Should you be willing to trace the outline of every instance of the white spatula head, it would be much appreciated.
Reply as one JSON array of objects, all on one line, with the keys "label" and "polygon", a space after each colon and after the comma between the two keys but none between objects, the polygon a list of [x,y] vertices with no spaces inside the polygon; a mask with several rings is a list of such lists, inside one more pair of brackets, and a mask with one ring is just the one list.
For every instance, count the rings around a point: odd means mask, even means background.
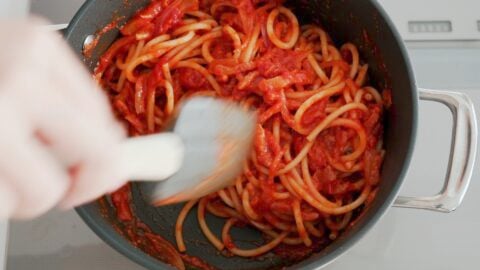
[{"label": "white spatula head", "polygon": [[179,170],[170,178],[162,182],[145,183],[142,189],[148,193],[153,204],[159,206],[199,198],[221,189],[231,184],[242,171],[244,163],[251,150],[256,119],[254,114],[233,103],[210,98],[195,98],[188,101],[182,106],[174,127],[174,133],[182,139],[184,149],[183,162]]}]

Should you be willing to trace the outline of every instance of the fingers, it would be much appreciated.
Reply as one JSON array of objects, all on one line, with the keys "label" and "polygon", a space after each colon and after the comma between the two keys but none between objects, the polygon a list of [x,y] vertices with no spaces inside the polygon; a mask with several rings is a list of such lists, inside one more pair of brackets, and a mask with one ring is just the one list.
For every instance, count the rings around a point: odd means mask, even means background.
[{"label": "fingers", "polygon": [[[105,94],[96,84],[81,63],[64,42],[56,35],[47,36],[42,33],[34,40],[36,44],[46,44],[44,52],[53,52],[44,66],[47,75],[43,83],[39,77],[39,84],[50,85],[48,91],[40,93],[33,98],[28,92],[23,98],[26,104],[30,105],[30,117],[40,130],[52,143],[52,148],[62,161],[66,162],[68,166],[78,168],[73,176],[68,192],[62,203],[63,208],[68,208],[94,199],[108,191],[112,191],[125,182],[119,167],[118,156],[115,152],[120,142],[125,136],[125,132],[113,115],[112,111]],[[42,62],[39,58],[37,62]]]},{"label": "fingers", "polygon": [[[86,115],[65,98],[46,91],[44,95],[23,100],[18,106],[20,110],[26,112],[28,119],[58,159],[66,168],[73,166],[85,161],[93,157],[100,157],[106,155],[111,155],[110,152],[114,151],[121,140],[121,136],[117,129],[113,129],[105,125],[96,117]],[[110,124],[112,127],[115,123]]]},{"label": "fingers", "polygon": [[113,192],[126,183],[126,179],[119,169],[115,157],[104,155],[99,157],[87,160],[88,161],[82,163],[77,167],[78,169],[73,175],[71,185],[60,205],[61,209],[68,209],[91,201],[107,193]]},{"label": "fingers", "polygon": [[[116,152],[119,148],[119,144],[125,136],[125,132],[113,115],[111,108],[104,92],[97,87],[82,65],[78,65],[72,53],[62,58],[62,69],[58,71],[57,63],[51,67],[51,74],[57,72],[62,79],[57,81],[57,88],[73,108],[71,121],[64,120],[62,124],[56,125],[55,122],[42,123],[46,130],[53,131],[50,135],[54,141],[64,144],[66,151],[71,155],[76,153],[80,156],[76,165],[77,170],[73,177],[70,188],[61,204],[62,208],[69,208],[92,200],[108,192],[113,191],[125,183],[126,179],[122,173],[120,166],[119,156]],[[68,134],[68,139],[56,136],[58,134]],[[64,70],[70,71],[65,74]],[[75,133],[71,131],[77,129]],[[74,143],[75,148],[71,148]]]},{"label": "fingers", "polygon": [[[104,110],[102,119],[102,114],[98,115],[87,113],[79,109],[78,105],[63,95],[58,95],[53,91],[47,90],[41,96],[27,96],[22,99],[21,110],[27,112],[29,118],[43,139],[48,143],[48,147],[55,155],[65,170],[69,168],[75,168],[75,172],[71,177],[69,188],[62,202],[62,208],[69,208],[93,200],[109,191],[117,189],[126,180],[120,167],[119,156],[117,152],[123,137],[123,133],[117,122],[112,119],[108,122],[104,114],[111,113]],[[108,108],[108,104],[104,103],[102,108]]]},{"label": "fingers", "polygon": [[69,177],[65,170],[61,167],[55,159],[34,137],[29,124],[20,113],[11,113],[16,112],[15,107],[12,103],[1,100],[0,105],[0,115],[2,115],[2,125],[5,127],[0,134],[0,175],[2,182],[0,189],[5,197],[2,199],[7,206],[1,206],[2,210],[14,218],[31,218],[40,215],[57,204],[64,195],[67,190],[69,181]]},{"label": "fingers", "polygon": [[[62,207],[70,207],[92,200],[105,193],[116,189],[124,182],[117,158],[116,149],[125,136],[125,132],[114,117],[105,94],[96,85],[91,77],[81,63],[57,34],[46,32],[37,27],[20,23],[12,27],[0,25],[0,35],[12,38],[6,40],[0,53],[0,99],[15,101],[15,105],[0,115],[7,116],[21,112],[23,119],[11,118],[12,125],[22,123],[10,132],[0,135],[0,146],[8,147],[4,150],[12,152],[12,160],[3,155],[0,159],[0,178],[4,175],[9,181],[15,183],[2,188],[0,192],[11,193],[11,189],[22,195],[15,210],[15,217],[31,217],[52,206],[62,198]],[[38,191],[42,191],[48,197],[30,211],[28,205],[38,199]],[[22,151],[14,152],[8,145],[14,145]],[[67,171],[75,167],[75,173],[70,177]],[[29,174],[36,171],[39,177]],[[29,187],[36,187],[36,193]],[[37,187],[45,181],[46,185]]]},{"label": "fingers", "polygon": [[[69,208],[95,199],[104,194],[120,187],[125,181],[117,152],[121,141],[117,131],[106,129],[97,118],[86,116],[63,97],[51,94],[48,90],[42,96],[23,99],[14,105],[6,104],[0,104],[2,108],[0,115],[11,115],[3,122],[9,130],[0,134],[0,177],[3,173],[19,196],[16,200],[20,202],[14,210],[13,217],[22,218],[30,218],[42,213],[60,202],[63,208]],[[74,173],[68,174],[70,168],[75,168]],[[20,115],[11,112],[24,112]]]},{"label": "fingers", "polygon": [[[58,33],[47,31],[35,25],[18,22],[18,25],[9,25],[0,27],[0,35],[10,37],[3,42],[0,52],[0,79],[10,86],[0,91],[25,99],[41,97],[49,94],[64,97],[68,104],[74,107],[87,118],[95,118],[96,123],[111,134],[116,133],[119,138],[124,137],[124,132],[115,119],[105,93],[97,86],[92,77],[78,58],[61,38]],[[34,104],[47,109],[40,102]]]},{"label": "fingers", "polygon": [[[125,136],[124,132],[114,117],[105,92],[99,88],[84,66],[70,50],[65,43],[55,39],[54,45],[51,46],[57,46],[57,51],[65,52],[60,59],[56,59],[49,67],[49,73],[55,75],[55,87],[56,93],[65,97],[69,102],[77,110],[82,112],[85,118],[95,118],[96,122],[101,129],[108,130],[110,134],[115,132],[120,139]],[[97,132],[103,132],[101,130]]]}]

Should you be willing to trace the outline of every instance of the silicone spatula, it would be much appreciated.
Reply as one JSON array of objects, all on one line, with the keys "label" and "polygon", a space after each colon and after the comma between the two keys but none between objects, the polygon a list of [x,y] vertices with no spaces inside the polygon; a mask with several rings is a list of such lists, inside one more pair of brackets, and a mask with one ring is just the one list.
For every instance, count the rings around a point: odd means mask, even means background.
[{"label": "silicone spatula", "polygon": [[174,121],[172,131],[146,136],[128,139],[123,145],[121,150],[126,175],[131,179],[144,182],[142,189],[154,205],[165,205],[198,198],[225,187],[232,183],[241,172],[245,161],[250,153],[256,121],[254,114],[233,103],[211,98],[193,98],[184,103]]}]

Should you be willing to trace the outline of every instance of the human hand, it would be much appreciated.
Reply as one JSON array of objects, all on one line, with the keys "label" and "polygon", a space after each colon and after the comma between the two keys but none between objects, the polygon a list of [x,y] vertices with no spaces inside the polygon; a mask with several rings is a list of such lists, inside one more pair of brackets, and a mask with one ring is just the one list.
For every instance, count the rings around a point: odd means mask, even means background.
[{"label": "human hand", "polygon": [[39,27],[32,21],[18,21],[0,22],[0,113],[2,125],[0,133],[0,217],[31,218],[41,214],[58,204],[63,208],[69,208],[88,201],[117,188],[124,182],[119,169],[115,149],[125,135],[121,127],[114,118],[106,97],[96,85],[90,76],[59,35]]}]

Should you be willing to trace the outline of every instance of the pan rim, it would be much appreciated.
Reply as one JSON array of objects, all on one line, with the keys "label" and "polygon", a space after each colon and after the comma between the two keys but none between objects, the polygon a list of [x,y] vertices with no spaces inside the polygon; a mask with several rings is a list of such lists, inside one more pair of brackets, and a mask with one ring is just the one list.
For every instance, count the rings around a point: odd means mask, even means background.
[{"label": "pan rim", "polygon": [[[391,32],[392,37],[397,45],[407,73],[406,76],[409,80],[411,96],[412,112],[411,127],[407,151],[397,179],[390,192],[372,216],[366,221],[362,225],[355,234],[351,235],[341,246],[337,247],[320,258],[311,258],[293,265],[288,269],[320,269],[330,264],[343,255],[363,238],[377,223],[386,213],[393,203],[398,194],[403,183],[408,169],[410,165],[416,141],[418,118],[418,93],[415,78],[409,57],[405,46],[398,31],[389,16],[380,4],[374,0],[368,0],[369,4],[376,10]],[[132,245],[128,240],[118,233],[112,234],[111,230],[112,228],[103,217],[95,218],[88,207],[96,207],[91,204],[76,207],[76,211],[89,227],[93,231],[104,241],[110,246],[119,252],[140,265],[149,269],[175,269],[169,265],[158,260]],[[70,40],[72,34],[79,24],[84,13],[95,4],[96,0],[87,0],[76,13],[65,32],[65,39]]]}]

